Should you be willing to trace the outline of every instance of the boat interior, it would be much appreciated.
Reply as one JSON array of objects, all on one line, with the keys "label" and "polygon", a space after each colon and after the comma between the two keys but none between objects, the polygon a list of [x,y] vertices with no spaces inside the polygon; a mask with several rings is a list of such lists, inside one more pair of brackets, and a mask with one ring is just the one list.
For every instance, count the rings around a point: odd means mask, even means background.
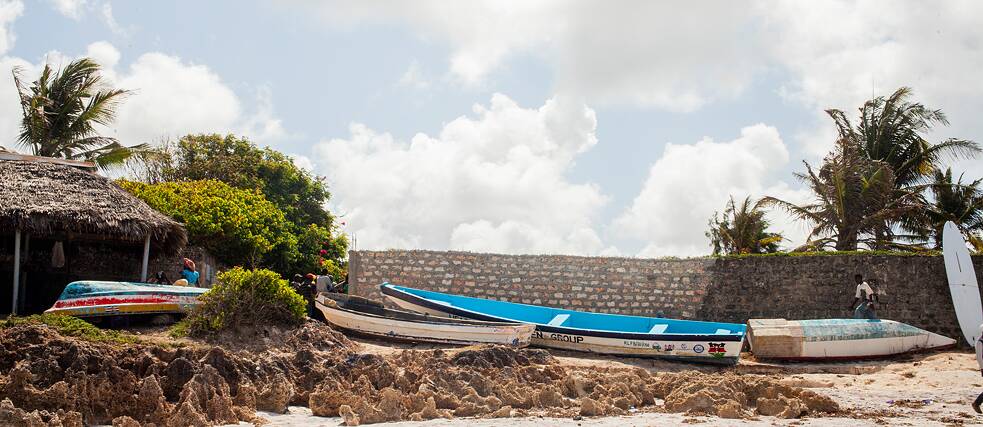
[{"label": "boat interior", "polygon": [[438,304],[487,315],[501,319],[548,326],[588,330],[653,334],[702,334],[725,335],[744,335],[747,325],[739,324],[696,321],[586,312],[453,295],[387,284],[386,285],[396,290],[429,300]]},{"label": "boat interior", "polygon": [[[361,297],[344,294],[334,293],[321,293],[320,296],[324,298],[335,302],[337,307],[350,311],[406,321],[457,324],[493,325],[499,322],[489,322],[461,319],[455,319],[386,308],[381,303]],[[516,322],[501,322],[504,323],[513,324]]]}]

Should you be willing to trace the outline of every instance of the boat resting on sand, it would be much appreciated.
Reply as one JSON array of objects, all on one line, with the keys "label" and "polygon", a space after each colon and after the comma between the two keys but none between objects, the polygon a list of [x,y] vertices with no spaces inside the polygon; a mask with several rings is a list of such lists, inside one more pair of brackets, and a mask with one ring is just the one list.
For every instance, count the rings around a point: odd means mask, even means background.
[{"label": "boat resting on sand", "polygon": [[432,315],[491,321],[521,322],[535,325],[536,329],[531,342],[533,346],[624,356],[665,358],[700,362],[732,364],[737,362],[743,345],[746,325],[740,324],[693,321],[586,312],[453,295],[410,288],[385,283],[380,286],[383,294],[402,308]]},{"label": "boat resting on sand", "polygon": [[202,288],[143,283],[99,281],[78,281],[68,284],[52,307],[44,312],[50,314],[63,314],[83,318],[91,318],[126,315],[157,314],[166,314],[185,315],[198,304],[197,297],[209,290]]},{"label": "boat resting on sand", "polygon": [[340,328],[364,335],[387,339],[406,341],[465,345],[480,344],[500,344],[521,347],[528,346],[535,326],[525,324],[452,319],[385,308],[380,303],[362,298],[342,294],[322,293],[317,296],[315,303],[316,308],[321,311],[328,322]]},{"label": "boat resting on sand", "polygon": [[780,319],[750,319],[748,323],[748,337],[752,353],[758,358],[808,361],[833,360],[850,360],[874,358],[953,346],[957,342],[953,339],[905,324],[889,320],[845,319],[790,320]]}]

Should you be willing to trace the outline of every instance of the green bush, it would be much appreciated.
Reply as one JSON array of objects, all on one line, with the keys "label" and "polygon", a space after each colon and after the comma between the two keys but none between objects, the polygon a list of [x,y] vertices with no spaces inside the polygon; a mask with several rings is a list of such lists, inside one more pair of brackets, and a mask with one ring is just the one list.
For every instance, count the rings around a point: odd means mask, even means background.
[{"label": "green bush", "polygon": [[216,285],[198,298],[199,304],[195,309],[174,331],[178,333],[184,328],[189,335],[198,336],[223,331],[235,330],[245,326],[274,325],[292,326],[302,323],[306,314],[306,300],[296,292],[275,272],[263,269],[255,270],[247,270],[237,267],[218,275]]},{"label": "green bush", "polygon": [[0,322],[0,328],[6,328],[20,325],[35,324],[43,324],[51,327],[58,331],[61,335],[74,337],[93,342],[105,342],[126,344],[139,342],[137,337],[117,331],[101,329],[81,319],[65,315],[51,314],[43,314],[23,317],[11,317]]},{"label": "green bush", "polygon": [[258,191],[238,189],[220,181],[202,179],[202,181],[168,182],[157,184],[147,184],[120,180],[120,185],[155,209],[185,224],[193,243],[203,246],[227,264],[256,266],[262,263],[264,257],[275,251],[296,252],[296,237],[290,233],[290,225],[281,211]]}]

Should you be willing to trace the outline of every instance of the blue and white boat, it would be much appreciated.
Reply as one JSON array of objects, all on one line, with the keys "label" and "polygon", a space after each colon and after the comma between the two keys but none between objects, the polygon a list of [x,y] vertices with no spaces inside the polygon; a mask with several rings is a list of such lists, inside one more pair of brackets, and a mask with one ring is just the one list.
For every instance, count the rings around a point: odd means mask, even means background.
[{"label": "blue and white boat", "polygon": [[132,315],[157,315],[162,314],[185,315],[194,307],[198,305],[198,297],[209,290],[207,289],[192,287],[129,282],[94,281],[78,281],[68,284],[54,305],[44,312],[50,314],[61,314],[84,318]]},{"label": "blue and white boat", "polygon": [[531,341],[534,346],[623,356],[664,358],[703,362],[732,364],[737,362],[744,342],[746,326],[742,324],[694,321],[586,312],[453,295],[383,283],[381,287],[382,294],[402,308],[432,315],[490,321],[502,321],[534,324],[536,328]]}]

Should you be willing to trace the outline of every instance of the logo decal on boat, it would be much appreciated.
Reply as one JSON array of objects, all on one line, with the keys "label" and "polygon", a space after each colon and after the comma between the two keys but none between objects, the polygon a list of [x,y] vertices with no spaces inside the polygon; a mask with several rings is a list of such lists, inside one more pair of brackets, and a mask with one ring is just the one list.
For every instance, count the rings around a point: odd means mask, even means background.
[{"label": "logo decal on boat", "polygon": [[714,343],[710,342],[712,343],[708,343],[709,347],[708,353],[712,356],[716,358],[720,358],[724,357],[726,351],[725,348],[725,343]]},{"label": "logo decal on boat", "polygon": [[703,353],[703,352],[705,349],[706,348],[702,345],[698,344],[696,345],[694,345],[693,350],[695,353]]},{"label": "logo decal on boat", "polygon": [[546,339],[558,341],[568,342],[575,343],[579,343],[583,342],[584,338],[583,336],[570,335],[566,334],[556,333],[551,333],[547,335],[538,330],[534,332],[533,338],[542,339]]}]

